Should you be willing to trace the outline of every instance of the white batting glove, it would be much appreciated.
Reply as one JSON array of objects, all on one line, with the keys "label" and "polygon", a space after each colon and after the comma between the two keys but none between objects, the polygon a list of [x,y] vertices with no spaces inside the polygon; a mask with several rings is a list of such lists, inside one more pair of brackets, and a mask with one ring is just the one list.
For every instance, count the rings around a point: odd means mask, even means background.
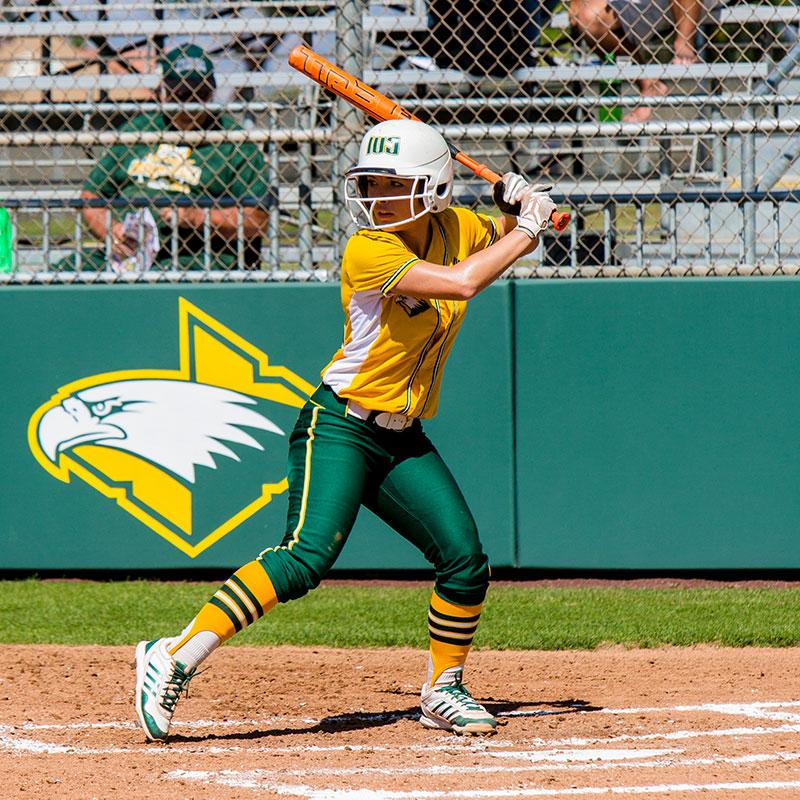
[{"label": "white batting glove", "polygon": [[502,181],[504,189],[502,197],[503,201],[511,205],[519,201],[523,192],[530,187],[529,183],[522,175],[512,172],[507,172],[502,177]]},{"label": "white batting glove", "polygon": [[501,178],[504,188],[502,199],[510,205],[515,203],[521,200],[523,193],[528,192],[549,192],[553,187],[548,184],[532,184],[521,175],[513,172],[507,172]]},{"label": "white batting glove", "polygon": [[517,224],[516,229],[525,233],[532,239],[547,228],[551,215],[557,207],[548,194],[544,192],[529,191],[524,193],[520,199],[521,205],[520,213],[517,217]]},{"label": "white batting glove", "polygon": [[503,200],[510,204],[520,201],[524,192],[542,192],[547,193],[553,188],[552,184],[533,184],[528,181],[521,175],[512,172],[508,172],[503,175],[501,179],[504,186]]}]

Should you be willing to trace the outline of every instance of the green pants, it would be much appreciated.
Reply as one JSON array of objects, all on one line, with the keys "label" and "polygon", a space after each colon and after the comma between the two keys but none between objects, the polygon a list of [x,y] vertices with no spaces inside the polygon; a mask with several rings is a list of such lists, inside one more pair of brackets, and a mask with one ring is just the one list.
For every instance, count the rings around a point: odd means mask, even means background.
[{"label": "green pants", "polygon": [[345,402],[323,385],[302,410],[289,441],[289,508],[286,532],[280,546],[266,550],[259,556],[281,602],[298,598],[316,586],[335,562],[348,537],[359,510],[363,504],[417,547],[436,570],[436,592],[444,599],[457,605],[476,605],[483,602],[489,578],[488,561],[480,543],[474,519],[453,477],[418,422],[401,432],[389,430],[344,414]]}]

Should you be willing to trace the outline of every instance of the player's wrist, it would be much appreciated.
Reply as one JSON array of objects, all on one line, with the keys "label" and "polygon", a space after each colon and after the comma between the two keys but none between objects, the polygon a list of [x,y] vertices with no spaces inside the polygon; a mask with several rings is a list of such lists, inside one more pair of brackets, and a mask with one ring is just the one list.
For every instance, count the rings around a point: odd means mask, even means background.
[{"label": "player's wrist", "polygon": [[531,240],[535,239],[538,235],[541,229],[537,227],[527,220],[523,221],[518,220],[515,230],[526,235]]}]

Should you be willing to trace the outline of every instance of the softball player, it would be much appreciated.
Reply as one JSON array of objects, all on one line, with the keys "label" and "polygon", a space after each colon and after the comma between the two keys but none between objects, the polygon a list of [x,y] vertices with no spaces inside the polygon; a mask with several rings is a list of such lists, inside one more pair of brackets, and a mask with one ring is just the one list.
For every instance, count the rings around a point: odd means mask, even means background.
[{"label": "softball player", "polygon": [[534,248],[555,207],[549,196],[514,173],[504,175],[505,201],[521,203],[520,216],[495,218],[451,206],[453,167],[447,144],[437,132],[421,122],[403,120],[382,122],[366,132],[357,162],[345,178],[345,203],[359,230],[349,240],[342,261],[341,294],[345,318],[344,342],[321,373],[322,383],[301,411],[289,442],[289,511],[285,536],[279,545],[265,550],[230,576],[179,636],[139,643],[136,649],[136,710],[147,739],[166,740],[176,703],[201,662],[218,646],[281,602],[297,599],[319,584],[340,553],[362,504],[370,509],[416,546],[435,567],[436,578],[428,616],[430,640],[427,676],[421,692],[421,723],[427,727],[468,734],[491,734],[497,726],[494,717],[470,695],[462,681],[463,668],[478,623],[490,573],[472,516],[451,473],[423,431],[421,420],[436,415],[443,367],[462,323],[467,301],[498,278],[514,261]]}]

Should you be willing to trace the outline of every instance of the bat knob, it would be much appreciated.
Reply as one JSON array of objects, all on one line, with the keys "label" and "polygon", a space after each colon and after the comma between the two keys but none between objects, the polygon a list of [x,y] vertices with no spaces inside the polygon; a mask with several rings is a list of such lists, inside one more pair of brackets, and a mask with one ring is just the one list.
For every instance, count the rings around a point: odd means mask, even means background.
[{"label": "bat knob", "polygon": [[562,212],[554,211],[551,216],[550,220],[555,230],[559,232],[565,230],[570,223],[571,219],[569,212]]}]

